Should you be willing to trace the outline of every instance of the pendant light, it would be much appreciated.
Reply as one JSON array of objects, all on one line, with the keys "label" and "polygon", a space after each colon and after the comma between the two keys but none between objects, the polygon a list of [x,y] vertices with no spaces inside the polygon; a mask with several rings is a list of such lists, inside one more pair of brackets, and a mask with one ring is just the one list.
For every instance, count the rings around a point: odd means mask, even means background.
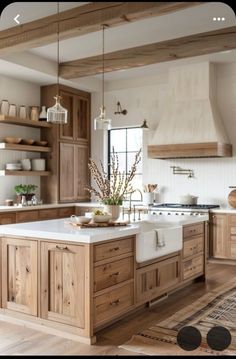
[{"label": "pendant light", "polygon": [[58,18],[57,27],[57,95],[53,98],[57,101],[53,107],[48,108],[47,113],[47,122],[49,122],[55,124],[65,124],[67,123],[67,119],[68,111],[60,104],[61,96],[59,96],[59,2],[57,2],[57,14]]},{"label": "pendant light", "polygon": [[100,107],[100,111],[101,111],[100,115],[94,119],[94,129],[97,130],[110,130],[111,128],[111,119],[106,118],[106,110],[104,104],[104,35],[105,27],[107,27],[107,25],[102,25],[103,39],[103,44],[102,63],[103,63],[102,68],[102,106]]}]

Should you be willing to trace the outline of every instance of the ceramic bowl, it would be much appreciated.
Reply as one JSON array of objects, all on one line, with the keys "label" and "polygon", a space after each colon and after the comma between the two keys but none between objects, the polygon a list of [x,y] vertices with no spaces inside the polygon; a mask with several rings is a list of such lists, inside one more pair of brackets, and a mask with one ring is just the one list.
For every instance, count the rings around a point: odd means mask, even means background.
[{"label": "ceramic bowl", "polygon": [[86,224],[90,222],[91,218],[84,216],[78,216],[72,215],[71,218],[72,221],[77,224]]},{"label": "ceramic bowl", "polygon": [[22,140],[22,138],[12,137],[5,137],[4,140],[6,143],[13,144],[19,144]]},{"label": "ceramic bowl", "polygon": [[49,143],[46,141],[34,141],[34,145],[39,146],[45,146]]},{"label": "ceramic bowl", "polygon": [[32,145],[35,141],[32,139],[22,139],[21,143],[27,145]]},{"label": "ceramic bowl", "polygon": [[106,223],[110,220],[112,216],[109,214],[105,214],[107,215],[93,215],[93,221],[96,223]]}]

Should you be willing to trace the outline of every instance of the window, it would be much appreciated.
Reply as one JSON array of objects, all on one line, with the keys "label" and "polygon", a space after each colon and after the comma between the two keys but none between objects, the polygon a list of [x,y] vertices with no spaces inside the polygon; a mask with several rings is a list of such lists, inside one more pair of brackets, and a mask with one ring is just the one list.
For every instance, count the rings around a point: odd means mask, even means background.
[{"label": "window", "polygon": [[[113,147],[118,156],[119,162],[119,168],[121,172],[125,171],[126,175],[133,164],[136,152],[142,147],[142,129],[138,128],[120,128],[118,129],[111,129],[108,133],[108,163],[110,163],[110,157]],[[136,173],[132,183],[133,188],[142,190],[142,159],[138,164]],[[140,192],[135,192],[132,196],[132,200],[140,200]],[[110,178],[109,167],[108,167],[108,173]]]}]

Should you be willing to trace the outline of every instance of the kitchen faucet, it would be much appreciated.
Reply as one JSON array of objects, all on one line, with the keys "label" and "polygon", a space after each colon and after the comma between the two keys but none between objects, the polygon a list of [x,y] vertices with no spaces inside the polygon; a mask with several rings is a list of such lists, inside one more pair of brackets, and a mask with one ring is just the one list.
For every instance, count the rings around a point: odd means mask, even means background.
[{"label": "kitchen faucet", "polygon": [[[130,193],[129,209],[129,210],[131,214],[131,204],[132,194],[136,192],[137,191],[139,192],[141,196],[140,198],[140,202],[143,202],[143,195],[141,191],[142,190],[136,189],[134,191]],[[133,207],[133,221],[135,221],[135,204]],[[140,217],[140,212],[139,215]]]}]

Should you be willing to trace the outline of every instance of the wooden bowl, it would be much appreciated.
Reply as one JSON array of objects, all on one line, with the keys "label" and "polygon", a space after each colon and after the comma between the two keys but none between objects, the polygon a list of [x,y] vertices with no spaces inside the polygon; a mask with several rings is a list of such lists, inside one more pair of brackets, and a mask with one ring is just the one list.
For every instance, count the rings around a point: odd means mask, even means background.
[{"label": "wooden bowl", "polygon": [[234,190],[233,190],[229,193],[228,198],[228,203],[229,203],[231,207],[236,208],[236,189]]},{"label": "wooden bowl", "polygon": [[32,145],[35,141],[32,139],[22,139],[21,143],[27,145]]},{"label": "wooden bowl", "polygon": [[49,143],[46,141],[34,141],[34,145],[39,146],[45,146]]},{"label": "wooden bowl", "polygon": [[12,137],[5,137],[4,139],[5,143],[14,144],[19,144],[22,140],[22,138]]}]

